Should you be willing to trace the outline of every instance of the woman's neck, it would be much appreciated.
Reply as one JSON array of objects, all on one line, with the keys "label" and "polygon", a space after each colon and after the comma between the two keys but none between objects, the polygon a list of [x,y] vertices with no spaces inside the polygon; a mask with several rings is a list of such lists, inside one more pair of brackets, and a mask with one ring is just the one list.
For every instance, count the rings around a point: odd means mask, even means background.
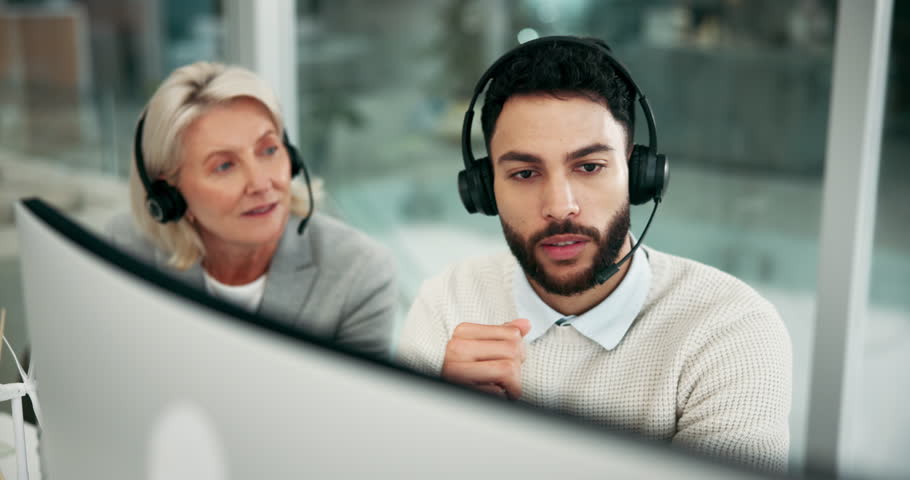
[{"label": "woman's neck", "polygon": [[278,247],[278,241],[272,243],[252,248],[218,244],[212,245],[206,244],[206,255],[202,262],[202,266],[209,275],[225,285],[243,285],[254,281],[267,272],[272,259]]}]

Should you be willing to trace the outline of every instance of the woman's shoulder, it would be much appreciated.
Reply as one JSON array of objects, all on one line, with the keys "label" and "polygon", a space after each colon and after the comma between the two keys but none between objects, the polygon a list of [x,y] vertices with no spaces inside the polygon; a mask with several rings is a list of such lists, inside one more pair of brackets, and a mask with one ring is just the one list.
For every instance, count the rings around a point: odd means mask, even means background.
[{"label": "woman's shoulder", "polygon": [[307,226],[314,241],[318,243],[327,243],[339,248],[365,248],[382,247],[379,243],[360,230],[350,225],[335,217],[325,214],[315,213]]},{"label": "woman's shoulder", "polygon": [[146,236],[137,224],[134,217],[128,211],[112,217],[105,226],[103,234],[106,240],[116,247],[140,259],[155,265],[166,265],[170,255],[158,248],[151,239]]},{"label": "woman's shoulder", "polygon": [[109,220],[105,226],[104,230],[104,234],[109,238],[117,239],[134,237],[138,235],[138,229],[135,224],[132,216],[127,212],[120,212]]},{"label": "woman's shoulder", "polygon": [[[308,226],[310,239],[313,243],[314,254],[318,257],[326,257],[330,256],[335,259],[341,259],[349,263],[357,263],[364,260],[369,260],[382,263],[391,261],[392,256],[388,248],[366,234],[336,218],[322,214],[314,214]],[[296,229],[296,224],[292,227]]]},{"label": "woman's shoulder", "polygon": [[132,215],[127,212],[123,212],[110,219],[106,225],[103,233],[107,240],[119,247],[127,249],[134,252],[147,253],[154,250],[152,243],[144,236],[136,224]]}]

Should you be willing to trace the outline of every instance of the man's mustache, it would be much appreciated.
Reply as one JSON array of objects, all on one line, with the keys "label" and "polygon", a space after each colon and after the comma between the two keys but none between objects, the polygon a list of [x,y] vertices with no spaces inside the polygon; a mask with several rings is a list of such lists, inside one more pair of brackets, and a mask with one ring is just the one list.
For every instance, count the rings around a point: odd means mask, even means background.
[{"label": "man's mustache", "polygon": [[566,220],[562,222],[552,222],[540,231],[532,235],[528,241],[528,246],[532,248],[544,239],[555,235],[568,234],[582,235],[590,237],[595,243],[599,243],[601,238],[601,234],[597,229],[590,227],[577,224],[570,220]]}]

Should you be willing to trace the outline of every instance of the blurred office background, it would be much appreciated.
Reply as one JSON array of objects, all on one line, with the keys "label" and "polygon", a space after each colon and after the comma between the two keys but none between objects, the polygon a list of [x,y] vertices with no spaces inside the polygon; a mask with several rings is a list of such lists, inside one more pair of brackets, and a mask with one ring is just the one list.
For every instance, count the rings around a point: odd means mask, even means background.
[{"label": "blurred office background", "polygon": [[[312,171],[324,180],[327,193],[323,208],[379,239],[399,256],[403,315],[421,281],[453,261],[505,248],[497,219],[466,215],[458,198],[454,178],[462,166],[459,139],[462,117],[477,77],[498,56],[521,41],[552,34],[594,35],[608,41],[648,96],[657,120],[661,150],[672,160],[672,182],[646,242],[652,247],[707,263],[751,283],[777,306],[793,338],[794,368],[791,457],[795,473],[814,462],[806,454],[814,337],[823,186],[838,8],[836,0],[382,0],[296,0],[291,42],[257,55],[294,73],[293,90],[279,89],[295,137]],[[198,60],[239,61],[228,45],[251,32],[238,26],[238,9],[258,8],[242,0],[0,0],[0,305],[8,310],[7,335],[20,352],[27,346],[12,205],[17,197],[39,195],[96,229],[127,207],[126,184],[135,119],[158,83],[174,68]],[[868,479],[910,476],[906,444],[910,435],[910,413],[903,401],[910,393],[910,241],[910,15],[909,2],[894,2],[870,283],[864,325],[861,373],[852,386],[860,398],[845,417],[857,427],[846,443],[853,456],[850,471]],[[14,381],[15,371],[5,354],[0,365],[0,382]],[[633,211],[633,231],[638,232],[651,208]]]}]

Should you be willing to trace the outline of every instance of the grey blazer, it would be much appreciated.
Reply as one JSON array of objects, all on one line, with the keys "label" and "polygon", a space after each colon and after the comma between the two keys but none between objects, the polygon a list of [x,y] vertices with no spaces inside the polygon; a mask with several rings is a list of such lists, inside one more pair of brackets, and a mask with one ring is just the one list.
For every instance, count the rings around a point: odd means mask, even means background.
[{"label": "grey blazer", "polygon": [[[303,235],[299,236],[296,231],[299,218],[291,216],[270,266],[259,311],[316,336],[377,358],[390,359],[397,296],[395,264],[389,251],[362,233],[328,216],[315,214],[311,219]],[[170,255],[155,248],[151,242],[141,234],[130,215],[124,214],[114,218],[107,226],[106,233],[115,245],[190,284],[204,290],[203,269],[198,262],[185,271],[178,271],[165,265]]]}]

